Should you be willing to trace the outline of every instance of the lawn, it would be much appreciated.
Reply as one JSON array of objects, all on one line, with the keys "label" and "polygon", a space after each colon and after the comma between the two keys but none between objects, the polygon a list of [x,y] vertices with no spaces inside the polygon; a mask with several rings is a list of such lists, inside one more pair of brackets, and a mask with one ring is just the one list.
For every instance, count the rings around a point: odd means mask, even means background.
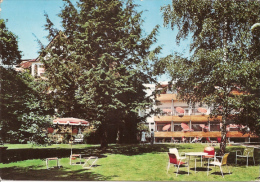
[{"label": "lawn", "polygon": [[[46,180],[79,181],[254,181],[258,179],[259,175],[259,165],[254,166],[251,159],[248,168],[245,164],[245,161],[241,160],[235,166],[235,151],[242,148],[238,146],[227,146],[227,152],[231,152],[228,161],[232,174],[228,175],[225,167],[224,169],[225,175],[224,179],[219,172],[219,167],[216,167],[216,172],[212,166],[208,177],[205,168],[198,168],[199,172],[195,173],[193,169],[195,164],[191,160],[190,175],[186,174],[187,168],[180,168],[181,173],[176,178],[176,169],[172,166],[167,174],[166,169],[168,162],[168,157],[167,153],[170,148],[177,147],[180,152],[188,152],[203,151],[205,144],[165,144],[147,145],[143,146],[139,145],[110,145],[107,150],[100,150],[98,146],[84,145],[73,145],[73,153],[79,153],[88,156],[94,155],[99,157],[96,167],[85,169],[80,165],[69,165],[70,145],[63,145],[55,145],[48,147],[33,147],[29,145],[10,145],[5,156],[9,156],[8,160],[0,164],[0,175],[3,180]],[[46,169],[45,158],[58,156],[60,159],[61,168],[56,168]],[[50,165],[55,165],[55,161],[51,161]],[[259,156],[255,164],[259,164]],[[218,152],[219,147],[215,147]]]}]

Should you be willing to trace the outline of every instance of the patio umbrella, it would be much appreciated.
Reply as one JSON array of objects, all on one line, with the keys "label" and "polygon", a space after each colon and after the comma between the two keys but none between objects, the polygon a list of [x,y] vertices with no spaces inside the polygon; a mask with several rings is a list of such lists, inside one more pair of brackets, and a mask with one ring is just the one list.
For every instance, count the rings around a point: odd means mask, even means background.
[{"label": "patio umbrella", "polygon": [[176,107],[176,111],[181,114],[184,114],[184,110],[185,111],[182,107]]},{"label": "patio umbrella", "polygon": [[171,124],[166,124],[162,129],[163,131],[167,131],[170,127],[171,129]]},{"label": "patio umbrella", "polygon": [[[53,120],[53,124],[65,125],[78,126],[89,126],[89,122],[82,119],[74,118],[58,118]],[[72,142],[71,144],[71,156],[72,154]],[[72,131],[73,133],[72,127],[71,128],[71,133]],[[72,133],[71,134],[72,137]]]},{"label": "patio umbrella", "polygon": [[200,127],[207,130],[210,128],[204,124],[200,124]]},{"label": "patio umbrella", "polygon": [[239,128],[240,126],[236,124],[229,124],[229,127],[232,128]]},{"label": "patio umbrella", "polygon": [[185,123],[181,123],[181,126],[183,130],[181,131],[194,131],[194,130],[189,128],[189,126]]},{"label": "patio umbrella", "polygon": [[207,109],[205,108],[199,108],[197,109],[200,113],[205,114],[207,113]]}]

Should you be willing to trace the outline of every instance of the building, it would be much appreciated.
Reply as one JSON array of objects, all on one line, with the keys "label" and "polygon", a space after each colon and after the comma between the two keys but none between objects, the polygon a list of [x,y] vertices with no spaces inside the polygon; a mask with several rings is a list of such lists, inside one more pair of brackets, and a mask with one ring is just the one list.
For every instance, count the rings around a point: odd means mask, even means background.
[{"label": "building", "polygon": [[18,71],[22,71],[26,69],[29,69],[32,76],[35,77],[43,77],[45,72],[44,66],[43,63],[40,62],[39,59],[31,59],[29,60],[22,60],[22,62],[15,68],[17,72]]},{"label": "building", "polygon": [[[192,106],[181,100],[177,99],[177,92],[170,91],[168,88],[168,82],[161,82],[159,87],[156,88],[155,84],[144,85],[147,87],[147,94],[150,94],[158,89],[162,92],[156,96],[155,104],[157,100],[157,103],[152,106],[153,109],[157,109],[158,113],[148,117],[146,123],[149,127],[149,128],[154,130],[155,142],[159,143],[164,142],[179,142],[185,140],[190,142],[195,138],[200,138],[205,141],[209,140],[214,141],[220,140],[221,134],[220,129],[222,124],[222,120],[221,116],[214,118],[210,118],[209,114],[210,114],[212,108],[206,105],[202,105],[196,104]],[[248,142],[252,141],[257,140],[256,136],[252,136],[248,134],[243,135],[241,129],[247,126],[240,126],[235,124],[231,121],[228,121],[227,130],[227,137],[229,141],[240,142]],[[146,112],[150,112],[147,109]]]}]

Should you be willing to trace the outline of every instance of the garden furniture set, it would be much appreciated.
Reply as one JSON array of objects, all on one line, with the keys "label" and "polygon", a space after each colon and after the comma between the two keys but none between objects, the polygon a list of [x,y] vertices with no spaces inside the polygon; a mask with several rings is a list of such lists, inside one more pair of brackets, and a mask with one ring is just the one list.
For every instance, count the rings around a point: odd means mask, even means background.
[{"label": "garden furniture set", "polygon": [[[207,167],[207,175],[209,174],[209,170],[210,166],[218,166],[220,169],[221,174],[224,179],[224,177],[222,167],[225,166],[228,170],[229,174],[231,174],[227,164],[227,160],[230,153],[226,153],[222,156],[216,156],[216,153],[214,147],[210,146],[206,146],[208,147],[205,147],[203,152],[189,152],[185,153],[184,152],[185,156],[181,156],[182,154],[179,155],[178,149],[176,148],[170,148],[168,153],[169,159],[167,170],[167,174],[168,172],[171,164],[177,167],[176,177],[178,174],[180,166],[185,166],[187,167],[188,175],[190,174],[189,165],[190,167],[190,158],[195,156],[195,173],[197,172],[196,168],[197,168],[196,162],[197,158],[196,157],[200,157],[201,163],[201,168],[202,166],[203,160],[208,162]],[[237,163],[237,159],[238,157],[242,157],[247,159],[247,161],[246,165],[248,166],[248,158],[252,157],[255,165],[254,154],[254,148],[252,147],[248,147],[246,148],[245,148],[243,153],[240,151],[236,151],[236,165]]]},{"label": "garden furniture set", "polygon": [[[83,166],[82,163],[82,154],[74,154],[70,155],[70,163],[68,164],[72,165],[82,165],[82,167],[85,168],[89,168],[93,167],[96,163],[98,159],[98,157],[96,156],[84,157],[83,160],[84,158]],[[58,157],[54,157],[50,158],[46,158],[46,165],[47,169],[51,168],[49,166],[49,161],[56,161],[57,167],[61,168],[60,167],[60,162]],[[75,162],[72,161],[74,160]]]}]

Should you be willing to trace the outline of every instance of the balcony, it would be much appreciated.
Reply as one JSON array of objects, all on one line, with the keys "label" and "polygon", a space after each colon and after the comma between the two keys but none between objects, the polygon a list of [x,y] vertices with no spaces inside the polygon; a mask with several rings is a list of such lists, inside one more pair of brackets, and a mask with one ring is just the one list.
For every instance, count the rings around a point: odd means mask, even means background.
[{"label": "balcony", "polygon": [[173,100],[177,100],[177,94],[160,94],[159,96],[158,94],[156,100],[161,101],[171,101],[173,98]]},{"label": "balcony", "polygon": [[208,120],[211,121],[221,121],[223,117],[219,116],[216,118],[209,118],[209,115],[194,115],[188,116],[190,115],[185,115],[181,117],[179,116],[174,116],[166,115],[162,116],[162,115],[160,116],[154,116],[154,121],[157,122],[173,121],[176,122],[190,122],[188,121],[195,122],[208,122]]},{"label": "balcony", "polygon": [[160,112],[159,116],[180,116],[180,117],[184,116],[197,115],[202,116],[211,114],[210,113],[210,109],[205,107],[206,108],[200,107],[192,108],[188,106],[184,107],[173,106],[167,107],[167,105],[161,105],[157,108],[160,109],[161,114]]},{"label": "balcony", "polygon": [[[216,131],[206,132],[201,131],[187,132],[177,131],[175,132],[154,132],[154,136],[157,137],[191,137],[212,137],[216,138],[217,137],[221,137],[221,133],[220,131]],[[227,137],[234,138],[248,138],[250,136],[252,138],[256,138],[256,136],[247,134],[243,135],[241,132],[237,131],[230,131],[228,132],[227,133]]]}]

